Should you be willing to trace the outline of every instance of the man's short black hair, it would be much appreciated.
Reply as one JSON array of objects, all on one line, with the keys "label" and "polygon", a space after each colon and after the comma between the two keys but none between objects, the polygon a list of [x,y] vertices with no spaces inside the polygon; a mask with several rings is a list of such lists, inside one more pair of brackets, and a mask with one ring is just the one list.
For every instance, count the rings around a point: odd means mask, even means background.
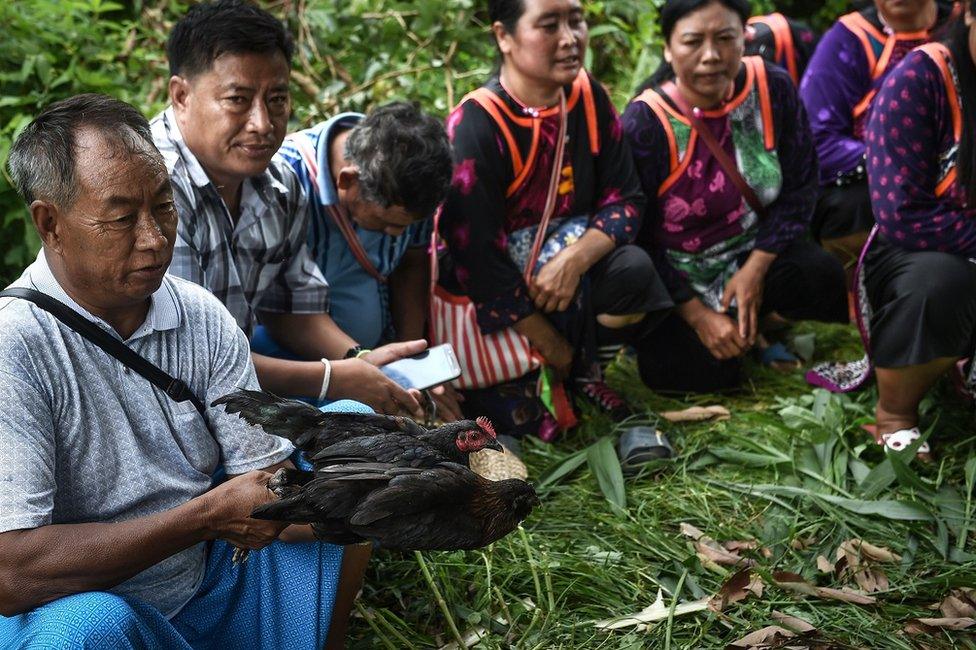
[{"label": "man's short black hair", "polygon": [[216,59],[223,54],[242,54],[246,53],[271,54],[281,52],[290,66],[294,50],[293,40],[281,22],[268,12],[248,2],[241,0],[219,0],[193,6],[175,26],[167,41],[167,53],[171,74],[188,78],[209,70]]},{"label": "man's short black hair", "polygon": [[414,103],[394,102],[374,110],[353,128],[345,145],[345,157],[359,169],[359,187],[362,197],[385,208],[396,205],[419,218],[429,217],[445,197],[452,178],[453,168],[450,144],[441,121],[420,111]]},{"label": "man's short black hair", "polygon": [[148,149],[163,162],[153,141],[149,125],[145,117],[134,107],[117,99],[102,94],[82,94],[51,104],[26,126],[12,145],[7,163],[10,174],[19,193],[28,204],[37,199],[48,201],[68,209],[77,197],[78,187],[75,166],[77,133],[84,128],[93,128],[122,152],[135,153]]}]

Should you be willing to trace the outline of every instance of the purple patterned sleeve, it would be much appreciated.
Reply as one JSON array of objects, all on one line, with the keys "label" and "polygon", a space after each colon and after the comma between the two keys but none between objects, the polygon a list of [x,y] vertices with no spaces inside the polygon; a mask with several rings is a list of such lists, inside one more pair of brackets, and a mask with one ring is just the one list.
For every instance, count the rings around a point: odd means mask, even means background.
[{"label": "purple patterned sleeve", "polygon": [[822,184],[831,182],[840,174],[852,171],[864,160],[864,143],[854,137],[854,125],[853,110],[871,88],[871,81],[865,54],[858,38],[838,21],[828,30],[818,45],[800,84],[800,95],[808,113],[814,140],[820,163],[820,179]]},{"label": "purple patterned sleeve", "polygon": [[599,82],[591,78],[597,111],[597,121],[600,126],[600,150],[596,160],[596,185],[598,194],[596,210],[590,221],[590,227],[598,229],[610,237],[617,246],[631,243],[635,240],[640,223],[640,215],[646,201],[628,145],[623,136],[623,129],[620,119]]},{"label": "purple patterned sleeve", "polygon": [[675,303],[680,304],[696,296],[687,281],[669,262],[662,247],[656,244],[654,234],[661,218],[658,199],[658,190],[668,175],[669,163],[668,142],[663,128],[651,109],[644,102],[634,100],[627,106],[621,120],[623,129],[630,146],[641,186],[647,199],[644,209],[638,241],[650,254],[656,268]]},{"label": "purple patterned sleeve", "polygon": [[767,73],[773,109],[777,151],[783,179],[779,195],[773,203],[769,205],[767,218],[760,222],[756,243],[756,248],[773,253],[780,253],[794,241],[803,236],[807,229],[816,203],[818,191],[818,173],[817,154],[813,143],[806,113],[790,77],[784,69],[767,64]]},{"label": "purple patterned sleeve", "polygon": [[867,130],[868,173],[872,204],[881,232],[892,242],[908,250],[934,250],[969,256],[976,255],[976,209],[965,209],[951,192],[938,197],[935,190],[941,177],[940,153],[950,147],[953,139],[952,120],[945,86],[939,68],[924,52],[914,51],[888,76],[877,97],[878,110],[873,111]]}]

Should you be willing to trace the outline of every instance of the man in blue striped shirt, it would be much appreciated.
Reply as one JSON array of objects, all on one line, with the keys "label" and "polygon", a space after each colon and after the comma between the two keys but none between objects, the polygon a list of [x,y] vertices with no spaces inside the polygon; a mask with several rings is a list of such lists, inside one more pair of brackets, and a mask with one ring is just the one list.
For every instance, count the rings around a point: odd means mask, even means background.
[{"label": "man in blue striped shirt", "polygon": [[[452,167],[449,144],[442,124],[410,103],[395,102],[373,110],[369,115],[345,112],[313,127],[287,136],[274,161],[286,163],[296,174],[308,198],[308,247],[330,286],[329,312],[339,328],[366,349],[396,340],[423,338],[428,300],[428,262],[426,252],[432,229],[432,213],[443,199],[451,179]],[[454,399],[438,399],[440,415],[451,419],[462,416]],[[270,345],[267,333],[257,330],[255,340]]]}]

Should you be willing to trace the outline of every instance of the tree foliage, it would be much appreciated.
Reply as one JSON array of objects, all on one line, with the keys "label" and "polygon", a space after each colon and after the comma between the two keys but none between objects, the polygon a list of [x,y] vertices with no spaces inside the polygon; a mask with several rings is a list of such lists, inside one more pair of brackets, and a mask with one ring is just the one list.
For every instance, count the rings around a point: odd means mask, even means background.
[{"label": "tree foliage", "polygon": [[[481,84],[494,67],[495,50],[489,34],[485,0],[278,0],[261,4],[288,23],[298,45],[292,76],[294,113],[291,128],[304,127],[344,110],[363,110],[393,99],[413,100],[442,117],[463,94]],[[0,161],[5,165],[0,178],[0,283],[7,284],[34,257],[39,244],[23,204],[12,187],[5,166],[11,141],[30,119],[51,102],[82,92],[103,92],[130,102],[151,117],[165,105],[168,74],[163,46],[170,29],[189,4],[175,0],[136,1],[123,4],[105,0],[19,0],[0,4],[5,47],[0,50]],[[608,86],[618,107],[625,105],[631,91],[658,65],[661,50],[656,11],[661,0],[596,0],[584,3],[591,31],[586,66]],[[757,11],[771,10],[771,0],[756,2]]]}]

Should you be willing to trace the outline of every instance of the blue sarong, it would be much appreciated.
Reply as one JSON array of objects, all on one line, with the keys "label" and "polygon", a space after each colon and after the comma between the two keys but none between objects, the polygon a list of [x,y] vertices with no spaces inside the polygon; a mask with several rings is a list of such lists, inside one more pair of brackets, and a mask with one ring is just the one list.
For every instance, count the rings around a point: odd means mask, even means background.
[{"label": "blue sarong", "polygon": [[[317,542],[289,543],[278,541],[259,551],[252,551],[244,564],[232,565],[233,546],[219,540],[210,545],[204,580],[194,597],[168,621],[157,609],[140,600],[104,592],[87,592],[61,598],[22,615],[0,618],[0,648],[77,649],[111,648],[116,649],[265,649],[313,650],[323,647],[328,632],[344,550],[339,546]],[[326,411],[373,413],[367,405],[342,399],[322,408]],[[306,460],[293,456],[299,465],[308,467]]]}]

